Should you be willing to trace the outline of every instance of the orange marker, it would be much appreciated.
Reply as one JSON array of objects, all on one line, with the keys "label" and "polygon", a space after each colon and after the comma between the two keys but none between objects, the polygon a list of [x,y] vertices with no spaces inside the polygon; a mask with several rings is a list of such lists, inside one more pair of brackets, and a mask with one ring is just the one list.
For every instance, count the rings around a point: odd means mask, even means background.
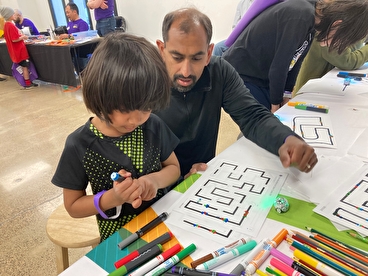
[{"label": "orange marker", "polygon": [[246,268],[246,274],[249,275],[253,275],[263,262],[267,259],[270,254],[271,247],[272,248],[276,248],[281,242],[288,234],[288,232],[286,229],[282,229],[268,244],[263,247],[263,248],[254,258],[249,264]]}]

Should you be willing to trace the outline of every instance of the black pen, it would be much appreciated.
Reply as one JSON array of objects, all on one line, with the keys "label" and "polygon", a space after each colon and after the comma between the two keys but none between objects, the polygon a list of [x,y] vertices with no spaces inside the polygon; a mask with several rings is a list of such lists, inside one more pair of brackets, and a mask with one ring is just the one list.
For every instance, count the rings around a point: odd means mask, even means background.
[{"label": "black pen", "polygon": [[173,266],[169,271],[171,273],[175,275],[197,276],[235,276],[235,275],[218,272],[206,271],[199,271],[197,270],[184,267],[177,266]]},{"label": "black pen", "polygon": [[168,213],[164,212],[163,213],[153,220],[134,233],[129,236],[117,245],[121,250],[142,236],[147,232],[156,226],[163,221],[168,217]]}]

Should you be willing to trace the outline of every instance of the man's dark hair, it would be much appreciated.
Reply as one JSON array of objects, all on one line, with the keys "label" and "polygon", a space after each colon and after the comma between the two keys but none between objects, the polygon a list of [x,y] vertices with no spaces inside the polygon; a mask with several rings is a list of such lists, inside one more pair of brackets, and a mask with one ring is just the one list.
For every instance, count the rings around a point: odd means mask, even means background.
[{"label": "man's dark hair", "polygon": [[166,42],[168,41],[168,33],[173,22],[180,19],[181,21],[179,27],[181,31],[187,34],[191,31],[194,26],[199,23],[200,25],[204,27],[207,37],[207,41],[209,45],[212,37],[212,25],[210,20],[208,16],[202,13],[194,8],[185,8],[187,9],[182,9],[171,12],[166,15],[163,21],[162,27],[162,31],[163,41]]},{"label": "man's dark hair", "polygon": [[318,0],[316,4],[316,16],[320,21],[315,25],[317,41],[321,42],[328,39],[330,31],[336,31],[329,45],[330,50],[337,50],[340,55],[345,49],[359,41],[365,39],[368,34],[368,0],[336,0],[330,1],[322,0]]},{"label": "man's dark hair", "polygon": [[70,2],[65,6],[69,6],[71,10],[75,10],[79,16],[79,9],[77,5],[74,3]]},{"label": "man's dark hair", "polygon": [[166,67],[159,53],[158,49],[144,38],[120,32],[113,32],[108,35],[101,41],[92,55],[92,57],[82,75],[84,101],[87,108],[101,119],[111,123],[108,115],[113,113],[113,111],[127,112],[136,110],[145,111],[151,111],[163,109],[168,106],[170,99],[170,91],[171,81],[167,72]]}]

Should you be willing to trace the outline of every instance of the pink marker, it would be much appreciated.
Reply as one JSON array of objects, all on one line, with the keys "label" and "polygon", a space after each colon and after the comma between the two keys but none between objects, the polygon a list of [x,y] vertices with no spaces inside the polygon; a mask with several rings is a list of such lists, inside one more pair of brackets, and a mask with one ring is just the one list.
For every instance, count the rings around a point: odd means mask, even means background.
[{"label": "pink marker", "polygon": [[270,264],[276,268],[283,272],[289,276],[305,276],[305,275],[295,270],[291,267],[286,264],[275,258],[273,258],[270,260]]}]

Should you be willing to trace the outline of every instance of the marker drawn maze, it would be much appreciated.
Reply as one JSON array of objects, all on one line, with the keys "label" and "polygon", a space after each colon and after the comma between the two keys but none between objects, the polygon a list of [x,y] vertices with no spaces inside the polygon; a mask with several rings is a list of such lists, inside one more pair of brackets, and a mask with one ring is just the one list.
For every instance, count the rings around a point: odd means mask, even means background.
[{"label": "marker drawn maze", "polygon": [[368,229],[368,180],[362,180],[352,188],[340,201],[339,207],[334,210],[333,215],[351,224],[356,225],[365,229]]},{"label": "marker drawn maze", "polygon": [[206,180],[203,175],[197,181],[203,180],[202,184],[191,190],[191,192],[180,204],[176,211],[181,214],[179,220],[188,227],[194,228],[226,238],[231,238],[234,231],[242,234],[255,232],[261,226],[269,210],[260,206],[263,197],[272,195],[276,197],[286,178],[286,176],[275,173],[271,175],[265,171],[258,169],[247,167],[242,167],[236,164],[222,160],[217,167],[207,174]]},{"label": "marker drawn maze", "polygon": [[309,116],[307,117],[297,116],[293,118],[293,130],[298,134],[309,144],[319,144],[334,145],[333,136],[330,131],[330,128],[324,125],[323,121],[321,116]]}]

